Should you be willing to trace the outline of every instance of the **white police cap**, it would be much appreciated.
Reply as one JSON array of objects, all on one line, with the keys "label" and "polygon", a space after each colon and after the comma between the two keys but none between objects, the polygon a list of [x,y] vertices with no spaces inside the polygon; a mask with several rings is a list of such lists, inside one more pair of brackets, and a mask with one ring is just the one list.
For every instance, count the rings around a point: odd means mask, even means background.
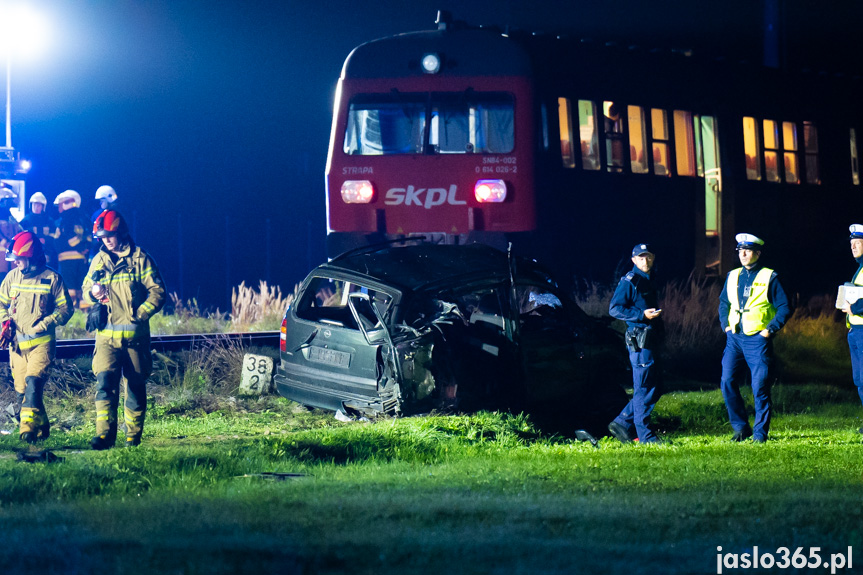
[{"label": "white police cap", "polygon": [[851,234],[849,239],[863,239],[863,225],[859,224],[853,224],[848,228]]},{"label": "white police cap", "polygon": [[746,249],[757,251],[761,251],[764,246],[764,241],[756,236],[748,233],[741,233],[734,236],[738,243],[736,248],[737,250]]}]

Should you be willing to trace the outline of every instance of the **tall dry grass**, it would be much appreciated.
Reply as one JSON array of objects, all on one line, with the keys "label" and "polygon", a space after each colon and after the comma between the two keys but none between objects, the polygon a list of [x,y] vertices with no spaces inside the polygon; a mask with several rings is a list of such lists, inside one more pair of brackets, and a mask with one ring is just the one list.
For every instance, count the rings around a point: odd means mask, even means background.
[{"label": "tall dry grass", "polygon": [[[718,316],[719,295],[724,285],[719,279],[690,279],[686,281],[672,281],[660,289],[659,304],[662,309],[666,330],[664,356],[666,371],[678,377],[718,382],[721,374],[721,359],[727,338],[720,327]],[[844,317],[834,309],[830,295],[817,295],[800,304],[792,317],[774,340],[777,362],[776,376],[783,382],[850,383],[850,359],[847,346]],[[593,283],[581,286],[575,295],[576,302],[590,315],[597,317],[608,317],[608,306],[614,291],[612,287]],[[625,330],[624,322],[614,321],[611,326],[621,331]]]},{"label": "tall dry grass", "polygon": [[286,309],[296,296],[299,286],[295,286],[293,293],[283,296],[279,286],[270,286],[262,279],[257,290],[250,286],[246,286],[244,282],[232,290],[230,320],[234,329],[242,331],[259,331],[278,330]]}]

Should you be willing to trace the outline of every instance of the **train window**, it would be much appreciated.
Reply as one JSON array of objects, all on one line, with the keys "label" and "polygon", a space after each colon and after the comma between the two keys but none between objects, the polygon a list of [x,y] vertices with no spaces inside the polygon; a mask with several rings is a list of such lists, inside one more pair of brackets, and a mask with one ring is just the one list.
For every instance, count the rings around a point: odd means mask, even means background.
[{"label": "train window", "polygon": [[627,113],[629,128],[630,155],[631,169],[633,173],[648,173],[649,169],[646,151],[647,146],[644,111],[642,107],[629,105],[627,108]]},{"label": "train window", "polygon": [[675,145],[677,169],[677,174],[683,176],[696,176],[695,153],[695,149],[693,133],[692,114],[685,111],[673,110],[673,118],[675,137]]},{"label": "train window", "polygon": [[851,159],[852,181],[853,185],[860,185],[861,182],[860,177],[858,154],[858,149],[856,137],[856,132],[854,128],[850,128],[850,149]]},{"label": "train window", "polygon": [[670,153],[669,135],[667,115],[666,110],[653,108],[651,112],[652,149],[655,175],[670,176],[671,172],[669,167]]},{"label": "train window", "polygon": [[591,101],[587,100],[578,100],[579,129],[579,133],[582,163],[582,167],[586,170],[599,170],[600,168],[597,127],[596,122],[597,113],[595,104]]},{"label": "train window", "polygon": [[782,122],[784,166],[785,178],[786,183],[800,183],[799,174],[798,141],[797,138],[797,127],[795,123],[791,122]]},{"label": "train window", "polygon": [[744,141],[745,163],[747,179],[752,180],[761,180],[760,147],[760,143],[759,132],[756,127],[756,122],[754,117],[743,117],[743,123]]},{"label": "train window", "polygon": [[779,155],[779,140],[778,123],[773,120],[764,119],[762,123],[763,129],[764,160],[765,164],[765,180],[771,182],[781,182],[778,161]]},{"label": "train window", "polygon": [[804,148],[805,156],[806,178],[807,182],[811,184],[821,184],[818,154],[818,143],[817,128],[813,122],[804,121],[803,125],[804,129]]},{"label": "train window", "polygon": [[622,172],[624,163],[624,133],[623,118],[620,113],[620,105],[610,101],[605,101],[603,104],[604,126],[606,149],[606,164],[608,172]]},{"label": "train window", "polygon": [[439,153],[510,153],[514,146],[514,134],[513,125],[514,115],[512,99],[507,97],[478,100],[474,94],[469,102],[461,94],[456,98],[437,96],[432,106],[429,142],[433,150]]},{"label": "train window", "polygon": [[371,155],[413,153],[422,153],[426,116],[425,104],[421,101],[408,101],[392,102],[392,97],[383,102],[384,96],[379,101],[365,101],[359,99],[351,103],[348,115],[348,121],[344,144],[344,152],[348,154]]},{"label": "train window", "polygon": [[558,98],[559,125],[561,153],[563,166],[567,168],[575,168],[575,162],[574,151],[572,147],[573,139],[573,129],[570,99],[566,98]]},{"label": "train window", "polygon": [[471,93],[452,94],[401,94],[363,95],[355,97],[349,106],[347,126],[343,149],[346,154],[373,155],[439,153],[511,153],[514,147],[514,105],[511,95]]}]

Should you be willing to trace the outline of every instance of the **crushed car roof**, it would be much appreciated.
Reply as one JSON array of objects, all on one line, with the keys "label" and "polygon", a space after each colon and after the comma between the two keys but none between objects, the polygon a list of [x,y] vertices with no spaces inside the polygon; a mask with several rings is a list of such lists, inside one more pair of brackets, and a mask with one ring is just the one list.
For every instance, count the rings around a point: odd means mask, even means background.
[{"label": "crushed car roof", "polygon": [[[507,254],[496,249],[482,244],[454,245],[421,244],[412,246],[396,247],[389,246],[358,252],[349,252],[320,267],[347,270],[373,278],[382,282],[416,291],[442,284],[458,281],[468,281],[472,278],[507,278],[509,273]],[[550,283],[550,278],[531,262],[519,260],[519,274],[534,272]]]}]

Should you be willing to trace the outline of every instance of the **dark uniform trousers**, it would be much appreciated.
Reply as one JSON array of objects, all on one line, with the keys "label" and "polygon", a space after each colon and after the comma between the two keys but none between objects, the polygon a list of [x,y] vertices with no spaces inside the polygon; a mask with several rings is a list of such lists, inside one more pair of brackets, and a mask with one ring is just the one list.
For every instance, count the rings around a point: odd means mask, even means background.
[{"label": "dark uniform trousers", "polygon": [[633,397],[616,418],[615,421],[626,428],[630,435],[634,435],[633,428],[642,442],[648,442],[656,438],[655,433],[650,429],[649,424],[652,412],[662,393],[660,376],[661,370],[658,360],[658,355],[652,349],[641,349],[637,351],[629,351],[629,357],[633,372]]},{"label": "dark uniform trousers", "polygon": [[856,386],[861,403],[863,403],[863,326],[857,326],[851,327],[847,337],[851,356],[853,381]]},{"label": "dark uniform trousers", "polygon": [[740,383],[744,376],[744,366],[748,366],[751,376],[755,408],[755,420],[752,428],[755,439],[767,439],[770,425],[771,409],[771,401],[769,375],[773,362],[773,344],[772,339],[764,337],[757,333],[753,335],[727,332],[727,342],[722,361],[721,389],[727,408],[731,425],[736,432],[746,429],[749,425],[745,404],[740,392]]}]

